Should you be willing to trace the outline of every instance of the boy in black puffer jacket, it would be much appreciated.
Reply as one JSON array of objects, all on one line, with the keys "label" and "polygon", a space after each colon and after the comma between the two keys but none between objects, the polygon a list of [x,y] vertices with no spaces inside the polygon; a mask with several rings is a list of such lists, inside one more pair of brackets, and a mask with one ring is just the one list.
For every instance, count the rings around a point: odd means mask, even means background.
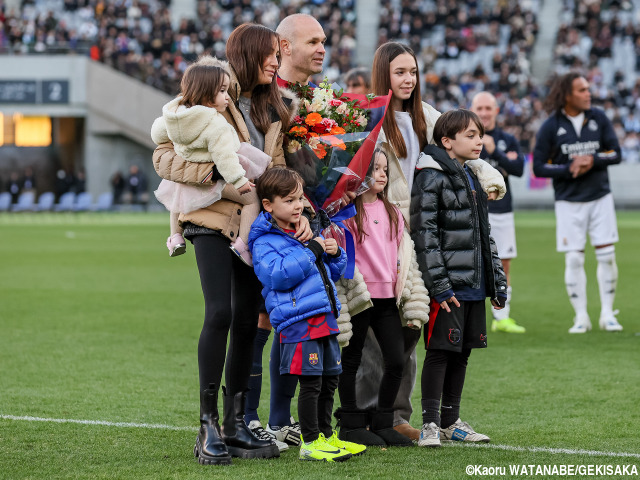
[{"label": "boy in black puffer jacket", "polygon": [[489,442],[489,437],[476,432],[458,417],[468,358],[472,348],[483,348],[487,347],[485,300],[488,296],[496,309],[504,307],[507,295],[506,279],[488,223],[487,194],[481,189],[477,178],[465,164],[467,160],[477,160],[482,150],[483,125],[477,115],[467,110],[460,109],[445,113],[438,120],[434,128],[434,140],[438,146],[428,145],[418,161],[412,192],[410,219],[412,235],[416,248],[418,262],[425,284],[431,295],[431,310],[428,326],[425,330],[425,345],[427,350],[421,378],[423,423],[418,446],[439,447],[441,439],[471,442]]}]

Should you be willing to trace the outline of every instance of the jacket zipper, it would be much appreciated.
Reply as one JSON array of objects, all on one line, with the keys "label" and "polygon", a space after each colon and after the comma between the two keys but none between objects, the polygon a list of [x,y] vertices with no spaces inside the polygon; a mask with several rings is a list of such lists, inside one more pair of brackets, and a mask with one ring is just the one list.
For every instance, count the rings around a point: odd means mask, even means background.
[{"label": "jacket zipper", "polygon": [[[456,163],[461,172],[467,193],[469,197],[474,213],[472,220],[474,228],[474,236],[476,244],[480,246],[480,256],[476,255],[478,250],[474,249],[474,260],[475,266],[474,271],[481,275],[483,274],[480,268],[482,249],[479,221],[479,217],[476,196],[476,191],[471,189],[471,186],[467,174],[462,165],[456,160]],[[472,288],[480,288],[480,278],[477,278],[477,286],[474,285]]]},{"label": "jacket zipper", "polygon": [[[320,273],[323,280],[324,287],[330,301],[331,307],[334,314],[337,320],[339,314],[337,308],[337,304],[331,288],[330,290],[330,283],[328,280],[328,275],[321,257],[316,260],[315,263]],[[277,224],[272,222],[272,226],[288,237],[292,238],[300,243],[304,246],[304,244],[299,240],[286,234],[282,228]],[[291,295],[293,307],[296,307],[296,300],[292,293]]]}]

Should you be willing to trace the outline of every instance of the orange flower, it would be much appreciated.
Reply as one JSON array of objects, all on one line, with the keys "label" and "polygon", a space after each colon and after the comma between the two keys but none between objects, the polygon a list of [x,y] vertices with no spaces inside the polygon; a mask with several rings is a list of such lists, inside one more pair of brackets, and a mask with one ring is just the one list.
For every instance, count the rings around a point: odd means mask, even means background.
[{"label": "orange flower", "polygon": [[341,134],[345,134],[346,132],[343,127],[336,126],[331,129],[330,134],[335,135]]},{"label": "orange flower", "polygon": [[299,126],[293,126],[289,131],[289,133],[291,133],[297,136],[305,136],[307,133],[307,129],[303,127]]},{"label": "orange flower", "polygon": [[311,131],[313,132],[309,132],[309,136],[312,137],[318,137],[319,135],[318,133]]},{"label": "orange flower", "polygon": [[313,149],[314,152],[319,159],[323,159],[326,155],[327,153],[325,148],[323,144],[319,144],[315,149]]},{"label": "orange flower", "polygon": [[327,135],[323,137],[334,147],[338,148],[342,150],[346,150],[346,146],[343,142],[336,138],[337,137]]},{"label": "orange flower", "polygon": [[322,121],[323,119],[321,115],[315,112],[310,114],[305,118],[305,123],[308,125],[313,126]]}]

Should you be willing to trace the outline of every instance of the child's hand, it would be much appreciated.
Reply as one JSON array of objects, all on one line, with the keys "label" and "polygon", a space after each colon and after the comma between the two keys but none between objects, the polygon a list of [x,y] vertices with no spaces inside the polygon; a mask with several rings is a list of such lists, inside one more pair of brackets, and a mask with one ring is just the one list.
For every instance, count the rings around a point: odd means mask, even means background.
[{"label": "child's hand", "polygon": [[338,248],[337,241],[333,238],[328,238],[324,240],[325,250],[325,252],[329,255],[336,255],[338,252]]},{"label": "child's hand", "polygon": [[442,302],[440,305],[447,313],[451,313],[451,310],[448,304],[449,303],[453,303],[456,307],[460,307],[460,305],[458,301],[455,296],[452,296],[452,297]]},{"label": "child's hand", "polygon": [[313,240],[319,244],[320,244],[323,250],[324,251],[326,252],[325,238],[324,240],[323,238],[318,236],[319,237],[314,238]]},{"label": "child's hand", "polygon": [[498,192],[497,190],[493,190],[487,194],[488,196],[488,200],[491,201],[497,200],[498,196]]},{"label": "child's hand", "polygon": [[492,306],[497,310],[499,310],[503,309],[506,305],[506,298],[502,297],[497,297],[496,299],[492,299],[491,302]]},{"label": "child's hand", "polygon": [[243,194],[245,194],[251,192],[252,187],[255,187],[254,183],[248,182],[246,183],[240,187],[237,188],[238,193]]}]

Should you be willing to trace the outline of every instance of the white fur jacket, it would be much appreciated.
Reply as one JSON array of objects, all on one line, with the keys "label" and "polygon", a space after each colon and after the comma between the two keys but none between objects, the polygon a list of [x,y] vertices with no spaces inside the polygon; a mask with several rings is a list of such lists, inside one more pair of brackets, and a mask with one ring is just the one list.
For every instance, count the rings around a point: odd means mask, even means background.
[{"label": "white fur jacket", "polygon": [[214,163],[220,174],[226,182],[238,188],[249,181],[245,176],[245,171],[241,166],[236,153],[240,147],[240,141],[236,132],[223,116],[216,109],[198,105],[187,108],[179,104],[181,97],[177,97],[164,105],[162,111],[163,115],[155,120],[151,129],[152,140],[158,145],[171,141],[174,145],[175,152],[186,161],[198,163]]}]

